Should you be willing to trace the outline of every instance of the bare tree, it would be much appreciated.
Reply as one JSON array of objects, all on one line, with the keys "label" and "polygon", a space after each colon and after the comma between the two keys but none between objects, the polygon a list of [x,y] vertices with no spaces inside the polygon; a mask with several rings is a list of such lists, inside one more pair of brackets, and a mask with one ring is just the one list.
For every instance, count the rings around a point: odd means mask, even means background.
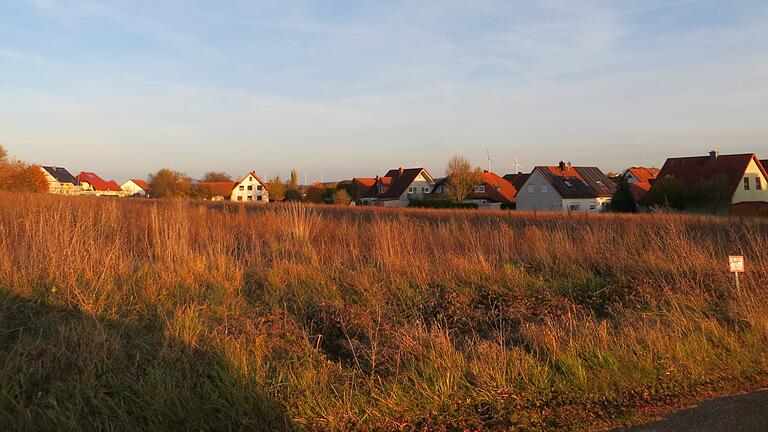
[{"label": "bare tree", "polygon": [[462,156],[455,155],[450,159],[445,173],[448,178],[446,182],[446,193],[449,197],[457,202],[461,202],[471,193],[473,189],[482,180],[482,170],[478,167],[473,168],[469,160]]}]

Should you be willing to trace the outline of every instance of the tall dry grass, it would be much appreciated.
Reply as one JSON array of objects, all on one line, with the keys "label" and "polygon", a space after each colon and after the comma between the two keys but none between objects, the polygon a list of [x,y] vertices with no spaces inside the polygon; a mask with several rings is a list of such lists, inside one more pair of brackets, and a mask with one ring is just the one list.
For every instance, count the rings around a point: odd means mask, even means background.
[{"label": "tall dry grass", "polygon": [[[630,422],[640,409],[690,399],[707,392],[746,386],[765,376],[768,341],[768,223],[763,221],[691,216],[550,215],[503,212],[361,209],[271,205],[267,207],[0,194],[0,429],[252,429],[403,430],[464,429],[589,429]],[[727,254],[745,254],[748,268],[738,293],[725,267]]]}]

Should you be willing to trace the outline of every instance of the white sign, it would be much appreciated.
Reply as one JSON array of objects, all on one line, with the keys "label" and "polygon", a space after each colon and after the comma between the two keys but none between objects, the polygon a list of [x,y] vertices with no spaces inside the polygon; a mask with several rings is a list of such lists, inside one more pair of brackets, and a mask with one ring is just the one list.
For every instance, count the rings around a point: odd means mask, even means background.
[{"label": "white sign", "polygon": [[744,257],[742,256],[728,256],[730,272],[735,273],[745,272]]}]

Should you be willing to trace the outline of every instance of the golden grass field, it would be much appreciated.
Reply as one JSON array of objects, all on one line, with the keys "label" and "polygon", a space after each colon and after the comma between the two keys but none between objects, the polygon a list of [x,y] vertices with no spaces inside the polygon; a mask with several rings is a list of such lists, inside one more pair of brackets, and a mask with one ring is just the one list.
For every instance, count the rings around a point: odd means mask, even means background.
[{"label": "golden grass field", "polygon": [[[710,393],[748,388],[764,381],[768,371],[768,221],[675,215],[552,215],[505,212],[382,209],[272,205],[261,207],[181,201],[121,200],[0,193],[0,430],[543,430],[592,430],[636,422],[653,409],[674,406]],[[737,293],[726,264],[729,253],[747,256],[747,270]]]}]

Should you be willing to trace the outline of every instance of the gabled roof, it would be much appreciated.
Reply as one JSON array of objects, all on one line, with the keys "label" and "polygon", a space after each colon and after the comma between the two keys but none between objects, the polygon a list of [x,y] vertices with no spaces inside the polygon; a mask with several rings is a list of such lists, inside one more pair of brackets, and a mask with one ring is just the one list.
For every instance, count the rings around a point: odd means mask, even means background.
[{"label": "gabled roof", "polygon": [[131,181],[143,190],[145,191],[149,191],[149,186],[147,182],[143,180],[139,179],[128,179]]},{"label": "gabled roof", "polygon": [[379,181],[385,184],[389,183],[390,185],[387,191],[383,194],[378,194],[378,197],[386,199],[387,198],[396,199],[400,197],[414,181],[419,174],[424,173],[425,177],[433,181],[435,181],[425,168],[410,168],[406,169],[400,168],[388,171],[384,178],[379,178]]},{"label": "gabled roof", "polygon": [[238,183],[232,182],[198,182],[198,185],[202,186],[207,187],[213,196],[229,197],[237,184]]},{"label": "gabled roof", "polygon": [[60,183],[66,183],[74,185],[78,183],[76,179],[69,171],[62,167],[50,166],[41,166],[44,170]]},{"label": "gabled roof", "polygon": [[724,177],[726,190],[733,194],[742,181],[743,176],[749,164],[753,161],[757,164],[763,175],[768,178],[766,171],[754,153],[745,154],[717,155],[671,158],[666,161],[657,178],[661,179],[667,176],[672,176],[679,180],[687,189],[692,190],[702,181],[720,175]]},{"label": "gabled roof", "polygon": [[530,173],[519,173],[515,174],[508,174],[502,177],[509,182],[515,187],[516,191],[519,191],[523,186],[530,176]]},{"label": "gabled roof", "polygon": [[630,173],[641,182],[648,182],[658,176],[660,169],[653,167],[635,167],[630,168],[626,170],[625,174]]},{"label": "gabled roof", "polygon": [[76,178],[78,182],[82,183],[85,182],[91,185],[92,188],[96,191],[105,191],[122,192],[121,187],[115,182],[111,180],[107,182],[93,172],[81,172]]},{"label": "gabled roof", "polygon": [[548,166],[540,166],[535,168],[542,174],[558,193],[562,198],[584,198],[611,197],[615,191],[616,187],[614,183],[597,167]]},{"label": "gabled roof", "polygon": [[632,195],[635,202],[638,204],[651,188],[651,184],[647,182],[634,182],[629,184],[630,191]]},{"label": "gabled roof", "polygon": [[[467,197],[467,199],[484,199],[496,202],[511,204],[515,202],[517,193],[517,189],[508,181],[494,173],[490,172],[482,172],[479,185],[485,186],[485,192],[476,192],[473,190]],[[439,180],[435,185],[433,192],[437,190],[438,186],[443,185],[450,185],[451,181],[451,176],[447,176]]]},{"label": "gabled roof", "polygon": [[267,182],[266,182],[261,178],[257,175],[255,171],[252,171],[244,176],[244,177],[236,182],[235,183],[236,186],[241,184],[248,176],[253,176],[264,188],[267,192],[271,193],[269,190]]},{"label": "gabled roof", "polygon": [[366,198],[371,196],[373,191],[372,189],[376,183],[377,178],[352,178],[352,185],[357,191],[359,198]]}]

